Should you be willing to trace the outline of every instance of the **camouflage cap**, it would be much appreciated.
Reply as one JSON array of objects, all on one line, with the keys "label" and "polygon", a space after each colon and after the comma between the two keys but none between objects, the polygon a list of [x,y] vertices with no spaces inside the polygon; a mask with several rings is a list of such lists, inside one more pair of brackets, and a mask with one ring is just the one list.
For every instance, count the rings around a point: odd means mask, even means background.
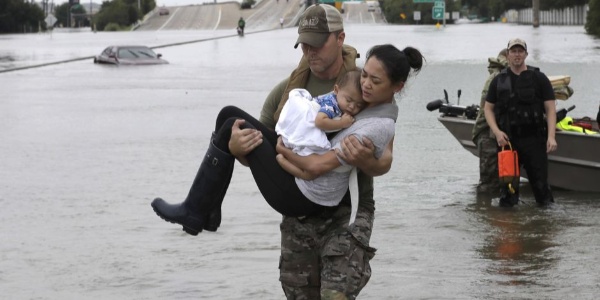
[{"label": "camouflage cap", "polygon": [[343,30],[343,19],[338,9],[331,5],[325,4],[314,4],[307,8],[303,13],[300,19],[298,30],[299,36],[294,47],[295,49],[301,43],[307,44],[313,47],[319,48],[323,46],[329,37],[330,33]]},{"label": "camouflage cap", "polygon": [[510,49],[515,46],[519,46],[523,47],[525,51],[527,51],[527,47],[526,43],[523,39],[517,38],[513,38],[515,39],[511,39],[508,43],[507,49],[511,50]]}]

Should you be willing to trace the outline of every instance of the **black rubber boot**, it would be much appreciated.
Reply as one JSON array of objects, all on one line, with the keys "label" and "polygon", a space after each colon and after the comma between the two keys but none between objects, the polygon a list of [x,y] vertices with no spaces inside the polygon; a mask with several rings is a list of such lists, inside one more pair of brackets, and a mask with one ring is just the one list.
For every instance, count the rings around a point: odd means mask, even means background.
[{"label": "black rubber boot", "polygon": [[499,204],[500,207],[512,207],[519,203],[519,186],[520,182],[518,178],[517,179],[513,179],[511,183],[501,185],[501,194]]},{"label": "black rubber boot", "polygon": [[[205,223],[203,229],[209,231],[213,232],[217,231],[217,230],[220,225],[221,221],[221,207],[224,197],[220,197],[220,201],[219,202],[214,209],[209,212],[207,221]],[[223,194],[225,194],[227,190],[233,173],[234,163],[233,163],[228,166],[229,168],[227,171],[228,175],[223,177],[227,178],[227,182],[223,186],[224,189]],[[211,138],[211,142],[215,140],[216,134],[217,133],[213,132]]]},{"label": "black rubber boot", "polygon": [[169,222],[179,224],[183,226],[183,230],[189,234],[196,235],[204,229],[211,231],[215,231],[220,224],[221,214],[221,204],[226,193],[232,175],[233,167],[235,162],[234,157],[230,154],[222,151],[215,146],[212,141],[203,160],[185,201],[179,204],[169,204],[160,198],[154,199],[151,204],[152,207],[159,217]]},{"label": "black rubber boot", "polygon": [[535,198],[537,204],[542,207],[551,206],[554,202],[553,194],[552,193],[551,188],[547,185],[539,184],[539,186],[533,186],[535,187],[533,190]]},{"label": "black rubber boot", "polygon": [[500,198],[499,205],[501,207],[513,207],[513,206],[518,204],[518,198],[517,198],[513,196],[510,196],[505,198],[503,197]]}]

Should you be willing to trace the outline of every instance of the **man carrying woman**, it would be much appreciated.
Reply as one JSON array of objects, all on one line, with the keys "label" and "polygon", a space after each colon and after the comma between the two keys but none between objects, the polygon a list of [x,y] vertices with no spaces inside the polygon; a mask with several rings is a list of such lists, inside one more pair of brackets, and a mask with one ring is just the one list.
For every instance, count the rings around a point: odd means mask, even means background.
[{"label": "man carrying woman", "polygon": [[[295,185],[295,178],[277,164],[275,148],[290,162],[315,176],[325,176],[335,168],[343,164],[353,165],[359,169],[359,205],[355,223],[349,227],[350,206],[347,192],[338,205],[326,207],[320,206],[306,208],[302,202],[286,201],[291,196],[286,194],[268,199],[270,205],[283,214],[281,234],[280,280],[287,299],[355,299],[371,276],[369,261],[376,251],[369,244],[374,219],[373,176],[383,175],[391,168],[393,139],[385,144],[385,138],[375,145],[368,138],[380,133],[382,123],[393,124],[398,110],[393,96],[402,90],[411,70],[420,71],[424,59],[418,50],[408,47],[401,51],[391,45],[376,46],[369,50],[361,76],[362,97],[368,106],[356,118],[356,122],[350,127],[336,134],[331,141],[334,150],[321,155],[301,157],[277,143],[277,136],[273,129],[289,93],[293,88],[304,88],[314,95],[323,94],[331,90],[336,79],[342,74],[355,68],[356,50],[343,44],[345,37],[341,15],[333,6],[316,4],[308,8],[300,19],[298,44],[302,45],[303,57],[297,69],[271,91],[263,107],[260,122],[241,110],[231,107],[224,108],[218,116],[214,135],[186,200],[180,204],[172,205],[159,198],[155,199],[152,205],[157,214],[167,221],[182,224],[187,233],[196,234],[202,230],[215,231],[220,224],[220,207],[231,177],[235,159],[250,168],[259,188],[264,195],[264,168],[269,168],[281,176],[275,184]],[[382,156],[377,159],[373,154],[378,146]],[[384,131],[393,133],[394,126],[386,126]]]}]

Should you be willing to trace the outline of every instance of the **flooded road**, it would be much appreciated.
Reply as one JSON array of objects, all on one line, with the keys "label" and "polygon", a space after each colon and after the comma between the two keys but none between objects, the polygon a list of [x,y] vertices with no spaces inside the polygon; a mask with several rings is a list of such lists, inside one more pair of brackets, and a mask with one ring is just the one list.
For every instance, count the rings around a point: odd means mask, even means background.
[{"label": "flooded road", "polygon": [[[169,47],[160,45],[232,34],[228,31],[85,33],[0,36],[0,70],[99,54],[106,45],[118,43],[145,44],[156,48],[170,64],[144,67],[118,67],[94,65],[91,59],[30,69],[0,73],[0,205],[0,299],[284,299],[278,278],[280,216],[264,202],[247,169],[238,164],[223,206],[223,222],[218,232],[193,237],[154,215],[149,202],[157,196],[179,203],[186,195],[207,146],[218,110],[225,105],[236,105],[258,117],[264,99],[272,87],[291,72],[302,53],[294,47],[297,29],[291,28]],[[452,102],[461,88],[460,105],[476,104],[487,75],[487,57],[495,56],[511,37],[526,39],[530,50],[528,62],[549,75],[570,75],[575,95],[565,102],[558,101],[559,108],[577,105],[572,116],[595,116],[598,110],[600,42],[587,36],[581,27],[532,27],[495,24],[449,26],[438,30],[431,26],[348,25],[346,41],[364,56],[371,45],[383,43],[420,48],[428,63],[399,96],[400,115],[397,124],[392,171],[375,179],[376,217],[371,245],[379,250],[372,262],[373,276],[359,299],[595,299],[600,292],[600,195],[555,190],[556,205],[548,209],[536,208],[531,190],[524,186],[523,205],[510,209],[499,208],[496,195],[477,195],[478,159],[463,149],[424,106],[430,101],[441,97],[447,88]]]}]

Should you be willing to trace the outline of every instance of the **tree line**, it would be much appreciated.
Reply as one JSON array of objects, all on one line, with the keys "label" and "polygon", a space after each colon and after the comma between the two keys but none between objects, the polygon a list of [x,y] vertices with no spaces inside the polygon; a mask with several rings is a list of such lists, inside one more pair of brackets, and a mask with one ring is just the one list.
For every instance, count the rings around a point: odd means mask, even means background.
[{"label": "tree line", "polygon": [[45,16],[41,8],[36,4],[20,0],[0,0],[0,33],[12,33],[35,32],[39,31],[39,26],[44,25],[45,28],[44,20]]},{"label": "tree line", "polygon": [[[156,6],[155,0],[139,0],[140,7],[138,9],[138,0],[113,0],[111,1],[103,1],[100,9],[93,17],[89,15],[84,5],[65,3],[55,6],[53,13],[57,19],[54,27],[93,27],[97,30],[119,30],[126,29],[140,20],[146,14],[153,10]],[[45,22],[46,15],[40,6],[29,0],[0,0],[0,33],[23,33],[43,31],[48,29]]]},{"label": "tree line", "polygon": [[[502,14],[511,9],[518,10],[532,7],[532,0],[445,0],[446,11],[457,11],[464,16],[475,17],[483,21],[488,21],[499,20]],[[414,11],[421,11],[421,21],[426,24],[434,24],[438,21],[433,20],[431,12],[432,3],[416,3],[412,0],[379,0],[382,11],[389,23],[404,24],[413,24],[412,16]],[[545,10],[560,9],[577,6],[581,6],[590,3],[590,11],[587,22],[591,21],[592,2],[597,2],[600,0],[541,0],[540,3],[540,10]],[[596,17],[600,12],[596,12]]]},{"label": "tree line", "polygon": [[[55,26],[84,27],[92,26],[96,30],[120,30],[127,29],[156,7],[156,0],[140,0],[140,5],[138,9],[138,0],[113,0],[103,2],[99,11],[91,19],[84,6],[78,4],[72,5],[66,3],[59,5],[54,8],[55,15],[58,20]],[[40,30],[46,30],[45,15],[41,7],[29,0],[1,0],[0,5],[0,33],[13,33],[36,32]],[[466,16],[474,16],[483,20],[498,20],[502,14],[508,10],[530,8],[533,0],[445,0],[446,11],[457,11]],[[431,3],[416,3],[412,0],[379,0],[382,11],[389,23],[398,24],[413,24],[411,17],[414,11],[422,11],[421,21],[426,24],[434,24],[431,14]],[[585,27],[586,32],[600,38],[600,0],[542,0],[540,4],[540,10],[559,9],[590,4]]]}]

